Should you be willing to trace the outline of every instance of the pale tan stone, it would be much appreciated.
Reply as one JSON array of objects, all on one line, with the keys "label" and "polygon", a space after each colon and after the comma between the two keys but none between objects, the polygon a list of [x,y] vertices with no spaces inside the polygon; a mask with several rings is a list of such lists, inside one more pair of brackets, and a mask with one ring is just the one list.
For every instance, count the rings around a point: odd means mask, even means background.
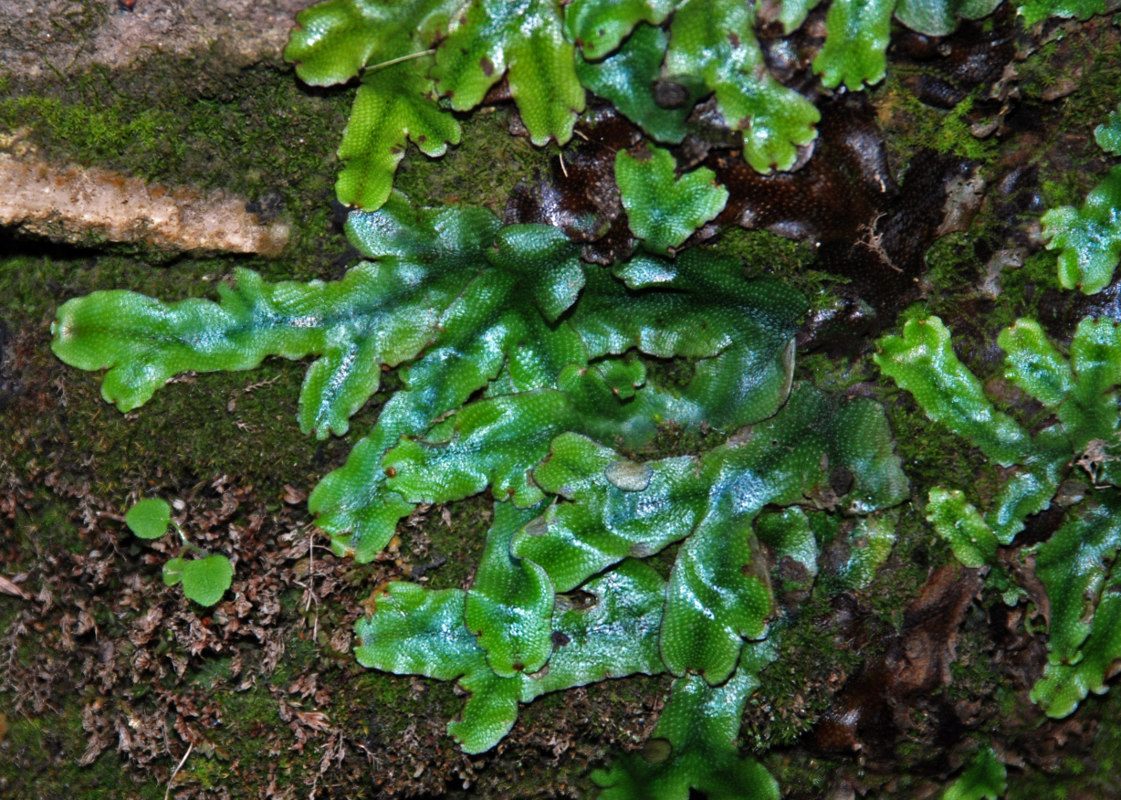
[{"label": "pale tan stone", "polygon": [[0,153],[0,225],[17,227],[22,231],[80,244],[99,239],[122,242],[135,242],[170,250],[279,254],[289,239],[289,226],[281,221],[265,224],[246,209],[247,200],[224,192],[201,193],[195,189],[148,184],[137,178],[103,169],[49,164],[32,153]]}]

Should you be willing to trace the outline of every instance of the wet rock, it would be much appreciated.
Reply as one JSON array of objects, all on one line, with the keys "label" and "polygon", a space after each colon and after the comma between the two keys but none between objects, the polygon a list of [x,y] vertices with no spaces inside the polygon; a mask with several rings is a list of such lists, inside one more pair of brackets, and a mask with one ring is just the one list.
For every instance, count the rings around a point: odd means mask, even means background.
[{"label": "wet rock", "polygon": [[638,128],[609,108],[600,107],[576,128],[578,142],[566,150],[563,159],[554,160],[549,176],[536,176],[534,180],[519,182],[507,203],[504,216],[506,224],[541,223],[561,228],[573,241],[585,244],[583,255],[589,262],[607,264],[628,257],[633,250],[634,242],[614,177],[615,153],[636,145],[643,137]]},{"label": "wet rock", "polygon": [[1014,37],[1016,32],[1015,12],[1006,4],[991,16],[979,21],[966,21],[952,35],[937,37],[911,32],[901,34],[893,44],[893,61],[912,73],[902,81],[922,102],[941,108],[951,109],[963,100],[976,88],[994,84],[1000,80],[1016,53]]}]

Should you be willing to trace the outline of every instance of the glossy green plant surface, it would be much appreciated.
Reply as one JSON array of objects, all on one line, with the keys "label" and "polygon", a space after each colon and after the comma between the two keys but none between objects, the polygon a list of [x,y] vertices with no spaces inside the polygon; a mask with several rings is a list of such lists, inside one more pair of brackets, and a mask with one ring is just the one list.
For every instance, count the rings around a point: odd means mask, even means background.
[{"label": "glossy green plant surface", "polygon": [[830,584],[847,591],[859,591],[868,587],[889,557],[896,540],[896,523],[899,511],[889,511],[859,518],[854,524],[848,537],[849,557],[831,578]]},{"label": "glossy green plant surface", "polygon": [[788,2],[780,3],[779,18],[783,25],[784,32],[788,34],[798,29],[803,23],[810,12],[820,4],[823,0],[792,0]]},{"label": "glossy green plant surface", "polygon": [[[812,141],[819,115],[810,101],[777,82],[767,70],[754,31],[753,7],[730,0],[686,0],[672,4],[653,0],[619,3],[592,0],[570,4],[567,10],[568,30],[580,48],[578,73],[586,88],[609,100],[657,142],[680,143],[689,128],[685,122],[694,103],[712,93],[726,125],[742,134],[744,158],[761,172],[792,167],[799,147]],[[684,89],[684,99],[675,108],[666,108],[655,102],[654,83],[663,77]],[[668,31],[651,26],[667,21]]]},{"label": "glossy green plant surface", "polygon": [[1081,510],[1080,514],[1071,514],[1063,526],[1046,542],[1035,548],[1036,573],[1046,588],[1051,607],[1049,658],[1051,664],[1075,663],[1081,659],[1079,650],[1097,624],[1094,615],[1094,607],[1102,595],[1104,585],[1121,543],[1121,518],[1116,498],[1105,494],[1103,504]]},{"label": "glossy green plant surface", "polygon": [[1065,717],[1072,713],[1089,693],[1104,694],[1108,689],[1108,681],[1121,654],[1121,582],[1113,577],[1105,586],[1094,614],[1094,632],[1079,650],[1077,663],[1048,664],[1041,679],[1032,687],[1031,699],[1041,705],[1052,717]]},{"label": "glossy green plant surface", "polygon": [[469,110],[481,103],[488,89],[505,76],[533,142],[541,146],[552,138],[562,143],[570,139],[577,114],[585,107],[585,94],[575,74],[574,46],[564,37],[560,6],[553,0],[528,0],[512,3],[501,0],[413,0],[403,3],[380,0],[327,0],[300,13],[285,55],[305,82],[322,86],[341,83],[361,74],[363,80],[338,154],[345,164],[336,187],[341,203],[374,210],[387,201],[396,169],[409,141],[431,158],[445,153],[447,145],[459,143],[460,125],[449,110]]},{"label": "glossy green plant surface", "polygon": [[564,143],[571,137],[577,114],[585,108],[585,93],[576,76],[573,45],[564,37],[561,10],[556,0],[473,0],[449,30],[448,38],[438,47],[433,74],[441,94],[447,96],[453,108],[461,111],[473,108],[482,102],[487,90],[507,74],[510,90],[534,144],[542,145],[551,139]]},{"label": "glossy green plant surface", "polygon": [[1001,545],[1010,543],[1028,515],[1047,508],[1062,478],[1077,459],[1097,485],[1119,485],[1114,455],[1119,426],[1116,385],[1121,382],[1121,335],[1110,320],[1082,320],[1072,341],[1069,360],[1054,348],[1035,321],[1022,319],[1001,333],[997,342],[1006,352],[1005,378],[1055,412],[1059,421],[1032,436],[1011,417],[996,410],[975,377],[953,354],[948,332],[938,318],[908,321],[901,336],[882,339],[876,360],[882,371],[911,393],[928,416],[971,441],[988,458],[1004,467],[1016,466],[997,495],[990,511],[980,520],[955,491],[939,491],[931,495],[930,517],[946,521],[939,528],[967,563],[992,550],[985,526]]},{"label": "glossy green plant surface", "polygon": [[388,199],[394,174],[410,140],[429,156],[441,156],[448,145],[460,142],[459,121],[433,101],[434,84],[428,73],[433,62],[428,50],[462,4],[462,0],[413,0],[403,3],[380,0],[328,0],[300,13],[284,56],[295,64],[299,78],[312,85],[327,87],[364,75],[338,154],[344,165],[336,185],[338,199],[347,206],[378,208]]},{"label": "glossy green plant surface", "polygon": [[567,500],[547,509],[542,519],[515,536],[512,546],[515,556],[543,565],[558,591],[567,591],[630,555],[653,555],[672,543],[684,540],[671,571],[661,635],[661,654],[669,670],[678,676],[691,669],[715,685],[729,678],[744,639],[763,638],[771,611],[770,590],[765,568],[760,564],[751,526],[757,514],[768,504],[789,505],[819,493],[827,483],[830,469],[849,469],[857,478],[843,504],[861,513],[901,502],[908,486],[891,451],[890,435],[878,406],[858,402],[838,405],[808,387],[801,387],[775,417],[754,427],[750,442],[713,449],[702,458],[681,457],[632,466],[611,450],[574,434],[556,439],[549,460],[533,473],[540,487]]},{"label": "glossy green plant surface", "polygon": [[594,94],[610,101],[620,113],[640,126],[649,137],[661,143],[680,143],[690,130],[687,120],[694,104],[706,93],[702,84],[676,75],[676,85],[686,91],[686,100],[678,107],[666,108],[658,104],[651,88],[660,79],[669,35],[661,28],[640,24],[615,53],[599,61],[590,61],[587,55],[578,51],[577,72],[582,83]]},{"label": "glossy green plant surface", "polygon": [[678,678],[651,738],[642,752],[623,757],[609,769],[593,773],[593,779],[603,790],[601,800],[637,800],[654,797],[667,800],[686,800],[698,791],[711,800],[735,800],[742,797],[757,800],[779,800],[779,788],[772,776],[754,759],[740,757],[736,743],[745,701],[758,684],[755,675],[777,655],[766,644],[746,648],[734,677],[717,688],[694,676]]},{"label": "glossy green plant surface", "polygon": [[927,35],[940,36],[953,32],[957,27],[960,19],[977,19],[988,15],[1000,4],[1001,0],[899,0],[895,13],[897,19],[911,29]]},{"label": "glossy green plant surface", "polygon": [[1052,717],[1063,717],[1072,713],[1089,692],[1104,693],[1115,663],[1121,656],[1121,633],[1117,630],[1121,617],[1121,605],[1118,601],[1121,586],[1116,563],[1121,543],[1121,498],[1115,490],[1099,493],[1100,505],[1090,505],[1068,515],[1067,521],[1048,541],[1034,548],[1038,574],[1047,590],[1051,605],[1049,660],[1043,676],[1032,689],[1032,699],[1042,705]]},{"label": "glossy green plant surface", "polygon": [[300,78],[311,85],[326,86],[344,82],[361,74],[365,68],[412,56],[431,47],[456,12],[465,4],[463,0],[327,0],[300,12],[285,52],[285,58],[294,63]]},{"label": "glossy green plant surface", "polygon": [[[309,501],[321,527],[331,533],[338,549],[368,561],[391,537],[397,521],[417,503],[454,501],[490,487],[497,498],[531,506],[543,496],[528,472],[547,455],[551,438],[569,430],[639,444],[652,436],[659,421],[732,428],[772,414],[786,396],[792,364],[789,344],[805,302],[795,293],[771,280],[744,282],[735,262],[689,254],[674,262],[644,256],[618,268],[618,276],[579,263],[576,247],[556,230],[542,226],[491,227],[494,247],[482,237],[447,259],[434,253],[423,262],[408,251],[425,232],[448,231],[466,210],[412,212],[394,204],[372,214],[353,214],[349,224],[353,242],[381,264],[411,271],[418,291],[431,281],[455,274],[454,302],[439,316],[437,333],[403,375],[407,389],[388,400],[373,431],[356,445],[346,464],[322,480]],[[699,358],[691,381],[673,392],[648,381],[639,356]],[[486,396],[449,415],[482,388]]]},{"label": "glossy green plant surface", "polygon": [[[759,172],[792,169],[801,148],[815,139],[819,112],[808,98],[779,82],[769,71],[756,35],[754,5],[737,0],[583,0],[407,0],[327,0],[300,13],[285,55],[304,81],[321,87],[363,77],[339,152],[343,167],[336,188],[341,203],[373,211],[387,201],[397,167],[410,143],[432,158],[460,141],[460,122],[451,114],[477,108],[504,77],[533,144],[568,143],[590,92],[608,101],[658,143],[680,143],[690,130],[705,135],[704,127],[687,121],[697,103],[711,97],[722,123],[740,138],[743,157]],[[812,63],[824,86],[857,91],[884,79],[892,17],[917,32],[938,36],[952,32],[962,19],[978,19],[992,12],[1000,0],[833,0],[826,15],[824,45]],[[1098,13],[1097,0],[1075,4],[1030,2],[1020,8],[1026,19]],[[779,18],[788,34],[800,27],[816,2],[781,3]],[[675,86],[680,96],[668,104],[655,93],[657,86]]]},{"label": "glossy green plant surface", "polygon": [[1106,122],[1096,127],[1094,133],[1096,143],[1104,150],[1112,155],[1121,155],[1121,108],[1110,114]]},{"label": "glossy green plant surface", "polygon": [[1047,249],[1059,249],[1058,272],[1060,282],[1064,288],[1076,288],[1085,294],[1095,294],[1107,286],[1111,281],[1121,255],[1121,166],[1115,166],[1103,181],[1091,191],[1081,209],[1065,206],[1048,211],[1043,218],[1043,236],[1048,239]]},{"label": "glossy green plant surface", "polygon": [[[321,438],[344,433],[391,369],[399,379],[345,462],[317,485],[308,504],[337,552],[369,562],[420,504],[450,504],[488,492],[494,502],[480,558],[464,591],[394,582],[374,597],[371,614],[356,625],[359,661],[370,668],[457,682],[467,700],[447,730],[471,754],[494,748],[516,722],[519,706],[547,693],[625,675],[673,674],[673,691],[646,750],[595,774],[606,798],[779,797],[776,782],[737,746],[744,705],[767,665],[781,657],[789,592],[860,591],[889,557],[908,488],[882,408],[871,400],[834,398],[793,379],[793,338],[808,303],[775,279],[745,279],[742,263],[690,249],[667,257],[722,209],[728,194],[705,169],[679,174],[669,146],[706,131],[692,114],[705,100],[711,126],[760,171],[792,167],[816,133],[817,109],[767,71],[752,5],[732,0],[413,0],[329,0],[302,13],[287,54],[307,82],[324,86],[359,78],[354,110],[340,146],[339,198],[353,207],[346,235],[366,259],[332,282],[270,282],[244,269],[210,301],[162,302],[130,292],[101,292],[64,304],[54,325],[54,350],[68,364],[104,372],[103,394],[123,410],[136,408],[183,370],[249,370],[269,355],[311,360],[298,405],[300,428]],[[936,420],[973,443],[1001,471],[999,487],[982,502],[964,486],[932,489],[925,514],[960,560],[1012,585],[997,564],[1028,516],[1050,506],[1065,482],[1063,522],[1056,534],[1028,552],[1049,600],[1050,662],[1033,695],[1054,717],[1070,712],[1089,691],[1101,691],[1121,648],[1116,560],[1121,549],[1117,385],[1121,380],[1121,341],[1111,323],[1084,321],[1068,348],[1052,342],[1037,324],[1023,319],[1002,334],[1007,381],[1047,409],[1046,428],[999,409],[982,382],[955,356],[946,327],[935,318],[909,322],[901,336],[882,339],[877,362]],[[584,263],[579,246],[546,225],[502,225],[491,212],[468,205],[418,209],[390,186],[408,146],[435,157],[460,140],[459,114],[481,104],[505,79],[535,145],[567,142],[590,90],[640,126],[648,141],[617,154],[615,176],[632,231],[646,251],[606,268]],[[883,79],[891,18],[936,36],[992,10],[993,0],[834,2],[825,13],[825,42],[813,66],[824,86],[854,91]],[[232,573],[208,556],[172,559],[164,576],[211,603],[220,599]],[[946,796],[987,797],[1004,777],[986,750]],[[792,32],[818,3],[783,3],[779,20]],[[722,442],[705,450],[662,443],[683,433]],[[1097,132],[1100,145],[1116,153],[1119,123],[1113,118]],[[846,553],[841,564],[829,562],[839,537]],[[799,567],[787,578],[775,565],[788,559]]]},{"label": "glossy green plant surface", "polygon": [[1009,469],[987,512],[979,512],[960,487],[932,489],[926,515],[965,566],[991,566],[999,582],[1008,580],[998,566],[997,547],[1010,544],[1028,516],[1051,507],[1062,483],[1069,488],[1063,523],[1048,540],[1032,547],[1034,569],[1048,596],[1049,665],[1031,694],[1051,717],[1070,714],[1088,691],[1102,691],[1111,660],[1121,657],[1121,643],[1114,626],[1115,561],[1121,542],[1121,416],[1117,388],[1121,381],[1121,329],[1109,319],[1083,319],[1064,355],[1033,320],[1022,319],[1000,333],[998,343],[1005,352],[1005,379],[1048,409],[1054,422],[1033,434],[1008,415],[998,412],[970,371],[953,355],[948,332],[937,318],[908,321],[901,337],[882,338],[876,360],[882,371],[911,393],[930,417],[973,442],[989,460]]},{"label": "glossy green plant surface", "polygon": [[976,568],[995,563],[999,541],[982,515],[966,498],[961,490],[936,487],[929,492],[926,517],[942,537],[947,540],[958,560],[967,567]]},{"label": "glossy green plant surface", "polygon": [[494,510],[494,522],[488,531],[486,545],[470,591],[465,602],[464,621],[487,656],[488,665],[500,677],[512,677],[520,673],[535,673],[545,665],[553,651],[551,618],[553,613],[555,596],[546,572],[540,565],[516,557],[511,553],[510,542],[515,532],[538,516],[542,509],[538,506],[523,510],[510,503],[498,503]]},{"label": "glossy green plant surface", "polygon": [[1094,15],[1107,13],[1107,5],[1105,0],[1017,0],[1018,12],[1024,19],[1025,24],[1032,25],[1050,17],[1087,19]]},{"label": "glossy green plant surface", "polygon": [[829,9],[826,20],[828,35],[822,49],[814,61],[814,71],[821,74],[822,83],[828,87],[835,87],[843,83],[850,90],[859,90],[866,84],[875,84],[882,80],[886,71],[886,52],[895,0],[875,0],[868,2],[861,0],[834,0]]},{"label": "glossy green plant surface", "polygon": [[916,400],[930,418],[971,441],[989,458],[1005,466],[1025,461],[1029,445],[1028,435],[1011,417],[996,410],[979,381],[958,359],[952,348],[950,333],[936,316],[926,319],[912,319],[905,324],[902,337],[889,337],[879,341],[876,362],[882,371],[914,395]]},{"label": "glossy green plant surface", "polygon": [[715,183],[715,174],[709,169],[701,167],[678,177],[674,158],[669,151],[656,147],[651,147],[633,156],[622,150],[616,155],[615,174],[632,233],[654,252],[662,253],[679,246],[699,227],[715,217],[724,208],[729,191]]},{"label": "glossy green plant surface", "polygon": [[[371,560],[418,503],[449,503],[489,490],[496,506],[470,589],[437,591],[393,583],[358,629],[360,662],[379,669],[457,681],[471,697],[449,730],[469,753],[489,749],[513,726],[519,705],[543,693],[628,674],[670,672],[681,677],[660,731],[670,750],[652,772],[622,764],[610,779],[616,797],[646,783],[674,797],[689,789],[774,794],[774,783],[756,762],[741,759],[734,745],[744,699],[774,651],[771,568],[752,525],[766,509],[762,534],[777,556],[795,558],[813,575],[821,548],[807,514],[863,516],[902,502],[909,493],[881,407],[868,400],[841,401],[792,382],[794,333],[806,306],[800,294],[771,279],[747,280],[739,262],[692,250],[670,259],[644,254],[609,269],[580,262],[578,248],[556,229],[539,225],[502,226],[490,212],[468,206],[417,210],[398,194],[377,212],[352,212],[346,225],[350,241],[368,257],[335,282],[269,283],[246,269],[212,301],[164,303],[129,292],[100,292],[68,302],[57,313],[54,348],[64,361],[105,370],[104,395],[132,409],[179,370],[249,369],[267,355],[315,356],[301,392],[300,425],[319,436],[346,430],[351,415],[374,394],[382,368],[399,367],[402,386],[383,404],[376,425],[313,493],[308,504],[338,551]],[[642,461],[628,455],[668,424],[687,431],[714,429],[736,435],[707,453]],[[890,517],[877,517],[852,526],[867,541],[840,582],[856,587],[884,560],[894,535]],[[177,558],[165,575],[211,602],[221,596],[216,562]],[[667,580],[641,561],[678,544]],[[671,359],[685,361],[669,383],[654,378]],[[830,487],[836,474],[851,475],[841,496]],[[712,716],[699,726],[686,726],[700,709]],[[658,179],[676,186],[671,166]]]},{"label": "glossy green plant surface", "polygon": [[448,144],[459,144],[461,128],[455,117],[427,99],[434,83],[418,69],[419,60],[410,60],[367,73],[357,91],[352,112],[338,150],[338,156],[346,166],[339,174],[336,191],[339,201],[347,205],[375,209],[384,204],[390,195],[394,173],[405,152],[407,142],[411,141],[428,157],[437,157],[445,154]]},{"label": "glossy green plant surface", "polygon": [[596,61],[617,50],[638,23],[645,22],[652,26],[660,25],[679,3],[675,0],[574,0],[565,8],[566,30],[570,38],[582,51],[585,58]]},{"label": "glossy green plant surface", "polygon": [[548,669],[531,673],[523,669],[501,676],[488,666],[488,655],[468,629],[464,618],[476,588],[467,593],[457,589],[429,590],[411,583],[392,583],[377,600],[376,612],[357,623],[357,659],[365,666],[402,674],[416,674],[443,680],[456,680],[470,694],[460,718],[447,727],[466,752],[482,752],[494,746],[513,726],[519,702],[528,702],[545,693],[635,673],[654,674],[662,671],[654,638],[648,634],[657,629],[665,583],[650,566],[631,560],[615,570],[586,584],[584,589],[595,601],[579,608],[558,596],[555,612],[547,621],[551,641],[561,642],[551,654]]},{"label": "glossy green plant surface", "polygon": [[[1058,249],[1058,277],[1063,288],[1076,288],[1085,294],[1096,294],[1110,284],[1121,256],[1121,166],[1114,166],[1106,177],[1091,191],[1081,209],[1065,206],[1050,210],[1042,217],[1042,234],[1051,250]],[[1094,132],[1097,144],[1111,155],[1121,155],[1121,112],[1115,111]]]},{"label": "glossy green plant surface", "polygon": [[797,146],[808,144],[816,135],[814,128],[821,116],[810,101],[779,83],[768,72],[754,30],[754,8],[736,0],[687,0],[679,6],[672,19],[664,69],[670,76],[683,75],[698,78],[714,95],[718,109],[729,127],[742,132],[744,157],[756,170],[789,169],[797,159]]},{"label": "glossy green plant surface", "polygon": [[[443,321],[440,313],[454,306],[468,279],[455,256],[441,262],[424,283],[416,280],[417,259],[476,249],[493,238],[498,222],[486,211],[447,212],[423,245],[415,228],[408,231],[417,246],[412,259],[359,265],[336,282],[268,283],[251,270],[237,269],[233,286],[218,285],[219,302],[192,299],[168,304],[128,291],[99,292],[63,304],[52,327],[54,352],[65,362],[84,369],[106,369],[101,394],[125,412],[145,403],[157,388],[179,372],[251,369],[268,354],[294,358],[319,355],[308,371],[300,396],[300,428],[323,439],[330,433],[346,433],[350,417],[377,390],[382,365],[392,366],[413,358],[426,347]],[[547,303],[555,295],[541,288],[537,294]],[[557,269],[580,269],[562,260]]]},{"label": "glossy green plant surface", "polygon": [[[615,431],[634,444],[649,438],[661,421],[734,427],[771,414],[786,398],[792,366],[789,344],[805,302],[797,293],[770,280],[744,282],[735,262],[690,255],[673,262],[643,257],[619,268],[617,277],[581,265],[574,246],[557,230],[543,226],[501,227],[490,212],[465,207],[416,212],[400,197],[378,213],[352,215],[347,227],[353,242],[377,261],[358,265],[339,281],[269,284],[250,271],[239,271],[234,287],[219,286],[219,303],[200,300],[164,303],[129,292],[101,292],[64,304],[54,326],[54,351],[69,364],[89,369],[106,369],[102,393],[125,411],[137,407],[172,375],[187,370],[248,369],[270,354],[294,358],[315,354],[301,393],[300,427],[319,436],[346,431],[350,417],[376,390],[382,367],[408,362],[404,389],[388,401],[372,434],[358,443],[347,466],[328,477],[311,498],[321,526],[335,534],[337,546],[368,559],[380,549],[411,502],[459,499],[491,485],[527,506],[540,497],[525,475],[546,454],[550,438],[567,429],[602,435]],[[698,358],[692,380],[673,392],[648,384],[638,353],[660,358]],[[446,416],[482,388],[488,396],[453,415]],[[391,463],[381,458],[395,444]]]}]

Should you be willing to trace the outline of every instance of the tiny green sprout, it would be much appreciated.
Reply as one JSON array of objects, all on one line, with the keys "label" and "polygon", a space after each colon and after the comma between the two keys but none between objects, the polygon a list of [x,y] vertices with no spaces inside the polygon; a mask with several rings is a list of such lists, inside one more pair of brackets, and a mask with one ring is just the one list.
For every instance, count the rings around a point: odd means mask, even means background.
[{"label": "tiny green sprout", "polygon": [[1003,795],[1007,789],[1007,770],[992,748],[988,747],[979,752],[974,761],[942,795],[942,800],[993,800]]},{"label": "tiny green sprout", "polygon": [[163,578],[165,585],[172,586],[181,582],[185,596],[203,606],[211,606],[217,603],[231,585],[233,572],[232,563],[223,555],[209,555],[203,558],[188,560],[180,558],[171,559],[164,565]]},{"label": "tiny green sprout", "polygon": [[[223,555],[212,555],[190,542],[178,523],[171,519],[170,505],[162,499],[153,498],[139,501],[125,514],[125,523],[134,534],[141,538],[150,540],[162,537],[170,527],[174,527],[182,544],[181,555],[168,561],[163,567],[163,580],[166,586],[182,585],[184,593],[188,598],[203,606],[211,606],[217,603],[232,583],[233,567],[229,560]],[[202,557],[189,560],[182,558],[182,551],[191,550]]]}]

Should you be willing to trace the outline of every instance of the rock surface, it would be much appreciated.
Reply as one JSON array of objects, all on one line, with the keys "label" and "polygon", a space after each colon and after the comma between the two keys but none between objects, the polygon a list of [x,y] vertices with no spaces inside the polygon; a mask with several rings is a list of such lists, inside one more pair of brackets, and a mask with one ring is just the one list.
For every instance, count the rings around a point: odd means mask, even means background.
[{"label": "rock surface", "polygon": [[262,224],[255,215],[246,210],[247,200],[223,193],[202,193],[186,187],[165,187],[107,170],[70,165],[51,165],[30,152],[20,155],[0,152],[0,225],[16,226],[17,230],[77,244],[96,238],[119,242],[139,242],[162,249],[193,251],[222,251],[277,256],[288,242],[289,228],[285,222]]},{"label": "rock surface", "polygon": [[154,56],[200,56],[231,71],[267,59],[278,59],[297,12],[309,4],[300,0],[135,0],[130,10],[121,0],[48,0],[44,2],[0,3],[0,71],[33,79],[46,72],[70,74],[98,65],[116,69],[134,66]]}]

